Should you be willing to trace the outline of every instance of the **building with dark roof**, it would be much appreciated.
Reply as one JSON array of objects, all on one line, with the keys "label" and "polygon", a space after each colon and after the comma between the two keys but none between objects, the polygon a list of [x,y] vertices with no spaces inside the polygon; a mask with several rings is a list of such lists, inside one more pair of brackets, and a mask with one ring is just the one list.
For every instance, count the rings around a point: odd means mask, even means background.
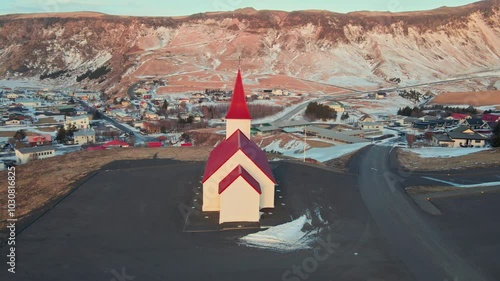
[{"label": "building with dark roof", "polygon": [[438,146],[443,146],[456,148],[463,147],[485,147],[487,138],[485,135],[475,132],[471,129],[464,126],[462,126],[449,132],[441,134],[434,134],[432,138],[432,143]]},{"label": "building with dark roof", "polygon": [[43,159],[52,157],[56,156],[55,153],[55,147],[51,146],[39,146],[41,147],[36,147],[26,148],[16,149],[16,160],[18,164],[24,164],[30,161],[39,159]]}]

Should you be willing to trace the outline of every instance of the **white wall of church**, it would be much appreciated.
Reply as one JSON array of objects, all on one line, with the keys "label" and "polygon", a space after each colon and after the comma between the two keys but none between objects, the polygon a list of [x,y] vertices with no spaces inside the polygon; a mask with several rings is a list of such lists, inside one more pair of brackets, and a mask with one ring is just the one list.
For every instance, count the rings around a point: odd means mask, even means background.
[{"label": "white wall of church", "polygon": [[233,133],[239,130],[248,138],[250,139],[251,137],[251,120],[235,119],[227,119],[226,122],[226,139],[227,139],[234,134]]},{"label": "white wall of church", "polygon": [[258,222],[260,218],[259,206],[260,202],[260,194],[244,179],[241,176],[233,182],[220,196],[220,216],[219,223],[232,222]]},{"label": "white wall of church", "polygon": [[252,160],[251,160],[240,150],[233,155],[230,159],[203,184],[203,211],[220,211],[220,197],[218,193],[219,183],[232,171],[240,164],[260,185],[262,193],[260,197],[260,208],[274,208],[274,203],[275,187],[274,182],[267,177]]}]

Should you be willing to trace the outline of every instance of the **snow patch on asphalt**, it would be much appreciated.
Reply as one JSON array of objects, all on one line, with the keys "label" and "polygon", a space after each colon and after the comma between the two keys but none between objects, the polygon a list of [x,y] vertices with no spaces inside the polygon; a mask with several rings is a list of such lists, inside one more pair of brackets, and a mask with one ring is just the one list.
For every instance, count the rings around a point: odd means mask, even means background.
[{"label": "snow patch on asphalt", "polygon": [[450,148],[432,147],[430,148],[407,149],[404,151],[411,152],[417,154],[422,158],[443,158],[456,157],[463,156],[479,152],[489,150],[488,148]]},{"label": "snow patch on asphalt", "polygon": [[241,238],[240,239],[241,244],[250,247],[252,247],[273,250],[281,252],[287,252],[306,249],[311,249],[310,245],[312,238],[312,232],[306,232],[302,231],[305,224],[311,223],[311,219],[304,215],[295,220],[284,224],[272,227],[266,230],[251,234]]}]

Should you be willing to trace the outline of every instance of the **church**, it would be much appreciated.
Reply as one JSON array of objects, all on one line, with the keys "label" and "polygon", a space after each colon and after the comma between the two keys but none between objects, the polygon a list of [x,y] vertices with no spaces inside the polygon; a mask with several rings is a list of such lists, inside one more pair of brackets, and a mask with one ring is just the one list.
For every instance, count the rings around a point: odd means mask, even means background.
[{"label": "church", "polygon": [[251,139],[251,118],[247,103],[240,69],[238,71],[237,77],[230,106],[226,118],[226,138],[210,154],[203,177],[203,202],[202,211],[207,212],[219,212],[219,223],[238,222],[260,222],[260,210],[266,208],[274,208],[274,199],[276,182],[265,153]]}]

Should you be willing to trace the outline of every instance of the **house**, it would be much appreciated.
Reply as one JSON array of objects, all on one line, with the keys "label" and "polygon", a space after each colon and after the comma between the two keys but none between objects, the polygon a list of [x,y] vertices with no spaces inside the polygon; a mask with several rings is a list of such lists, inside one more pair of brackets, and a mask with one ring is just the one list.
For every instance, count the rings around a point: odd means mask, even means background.
[{"label": "house", "polygon": [[159,120],[159,118],[158,114],[155,113],[151,111],[145,111],[144,114],[144,119],[147,120],[155,121]]},{"label": "house", "polygon": [[205,212],[216,211],[220,212],[219,223],[242,222],[259,222],[260,218],[259,213],[261,209],[274,207],[275,180],[266,155],[250,138],[251,117],[248,109],[240,70],[237,77],[229,109],[226,118],[226,139],[219,144],[210,154],[203,177],[203,205],[201,209]]},{"label": "house", "polygon": [[446,118],[448,119],[457,120],[461,122],[465,122],[466,118],[467,119],[473,118],[471,116],[467,114],[453,113],[452,113],[450,117]]},{"label": "house", "polygon": [[95,131],[93,130],[80,130],[76,132],[74,132],[74,143],[78,145],[83,145],[89,143],[94,143],[95,141]]},{"label": "house", "polygon": [[380,123],[376,122],[362,122],[361,124],[361,128],[364,130],[374,130],[383,131],[384,126]]},{"label": "house", "polygon": [[276,134],[282,132],[282,129],[278,127],[271,125],[269,126],[261,126],[252,128],[251,131],[253,135],[264,136]]},{"label": "house", "polygon": [[446,134],[433,134],[431,139],[431,143],[435,146],[446,147],[454,147],[454,140],[453,140]]},{"label": "house", "polygon": [[18,98],[18,94],[14,93],[8,93],[7,96],[8,99],[13,100],[17,99]]},{"label": "house", "polygon": [[5,125],[19,125],[23,123],[21,120],[14,119],[12,120],[5,121]]},{"label": "house", "polygon": [[418,119],[423,122],[435,121],[439,119],[438,117],[429,115],[424,116],[419,118]]},{"label": "house", "polygon": [[26,107],[37,107],[42,105],[42,100],[28,99],[16,99],[16,103],[19,104],[21,104]]},{"label": "house", "polygon": [[334,110],[338,113],[343,113],[345,112],[345,108],[341,103],[337,102],[333,101],[335,102],[326,103],[326,105],[330,107],[330,108]]},{"label": "house", "polygon": [[67,130],[73,126],[74,126],[78,129],[89,129],[90,127],[89,119],[88,115],[79,115],[77,116],[67,116],[66,118],[65,125],[65,129]]},{"label": "house", "polygon": [[361,117],[360,116],[359,122],[374,122],[375,120],[370,115],[366,114],[364,115]]},{"label": "house", "polygon": [[313,126],[308,126],[305,130],[308,135],[311,135],[319,138],[337,142],[339,143],[348,144],[370,142],[366,139],[357,136],[363,135],[365,133],[362,131],[358,131],[340,132]]},{"label": "house", "polygon": [[490,114],[485,114],[482,116],[482,120],[486,122],[500,122],[500,113],[492,113]]},{"label": "house", "polygon": [[123,112],[119,111],[117,112],[116,112],[115,116],[118,121],[124,123],[132,122],[133,120],[133,118],[129,115]]},{"label": "house", "polygon": [[376,92],[375,98],[378,99],[385,99],[387,97],[387,93],[383,92],[378,92],[377,94]]},{"label": "house", "polygon": [[486,144],[487,137],[474,131],[466,126],[462,126],[444,134],[439,134],[433,135],[432,142],[436,145],[441,146],[445,146],[454,148],[465,147],[484,147]]},{"label": "house", "polygon": [[127,143],[122,141],[117,140],[113,140],[113,141],[108,142],[102,145],[102,147],[106,148],[121,147],[119,148],[128,147],[131,146]]},{"label": "house", "polygon": [[485,125],[485,123],[482,119],[476,118],[469,118],[471,119],[466,119],[464,125],[473,130],[480,129]]},{"label": "house", "polygon": [[30,147],[37,146],[49,145],[52,143],[52,139],[51,135],[47,134],[46,135],[30,136],[28,136],[28,144]]},{"label": "house", "polygon": [[16,149],[16,160],[18,164],[24,164],[29,162],[30,161],[38,159],[43,159],[53,157],[55,156],[55,148],[51,146],[39,146],[41,147],[36,147],[26,148]]}]

